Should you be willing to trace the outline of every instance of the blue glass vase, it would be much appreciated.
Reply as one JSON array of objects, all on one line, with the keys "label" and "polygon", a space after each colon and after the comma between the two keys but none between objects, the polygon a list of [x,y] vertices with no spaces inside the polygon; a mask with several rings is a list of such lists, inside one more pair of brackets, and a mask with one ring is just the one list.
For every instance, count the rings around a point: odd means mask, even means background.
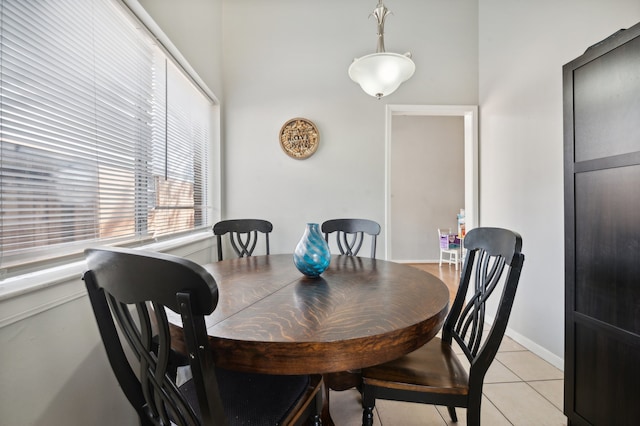
[{"label": "blue glass vase", "polygon": [[311,277],[318,277],[329,265],[331,256],[327,242],[324,239],[317,223],[308,223],[301,239],[295,249],[293,258],[296,268],[305,275]]}]

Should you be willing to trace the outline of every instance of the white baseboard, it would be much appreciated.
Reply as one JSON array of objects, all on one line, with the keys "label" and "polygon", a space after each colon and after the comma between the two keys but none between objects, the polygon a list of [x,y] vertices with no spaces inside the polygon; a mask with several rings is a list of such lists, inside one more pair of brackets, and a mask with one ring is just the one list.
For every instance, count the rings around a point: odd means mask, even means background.
[{"label": "white baseboard", "polygon": [[[504,334],[528,350],[564,372],[564,359],[551,352],[533,341],[510,328],[508,326]],[[485,323],[490,326],[493,322],[493,317],[489,318],[485,318]]]},{"label": "white baseboard", "polygon": [[549,351],[545,348],[532,341],[526,337],[516,332],[509,328],[507,328],[505,334],[512,339],[536,355],[553,365],[560,370],[564,371],[564,358],[560,357]]}]

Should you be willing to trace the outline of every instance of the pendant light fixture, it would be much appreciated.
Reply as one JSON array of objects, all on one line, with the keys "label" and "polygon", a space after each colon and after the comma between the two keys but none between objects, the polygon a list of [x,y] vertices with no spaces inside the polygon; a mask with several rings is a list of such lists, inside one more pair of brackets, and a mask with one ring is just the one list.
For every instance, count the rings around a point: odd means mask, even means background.
[{"label": "pendant light fixture", "polygon": [[372,14],[377,20],[377,47],[375,53],[354,59],[348,70],[350,78],[361,86],[366,93],[379,99],[392,93],[405,81],[409,79],[415,72],[415,65],[411,58],[411,53],[400,54],[385,52],[384,41],[384,23],[387,15],[391,13],[380,0]]}]

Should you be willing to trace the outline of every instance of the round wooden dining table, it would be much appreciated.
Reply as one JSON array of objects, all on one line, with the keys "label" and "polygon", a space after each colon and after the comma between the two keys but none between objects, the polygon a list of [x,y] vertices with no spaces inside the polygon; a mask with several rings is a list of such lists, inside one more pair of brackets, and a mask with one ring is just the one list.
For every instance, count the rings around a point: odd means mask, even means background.
[{"label": "round wooden dining table", "polygon": [[332,256],[329,267],[317,278],[309,278],[301,274],[294,265],[292,255],[268,255],[231,259],[204,265],[205,269],[212,274],[218,286],[219,302],[213,313],[205,319],[217,366],[224,368],[257,373],[278,374],[319,374],[359,369],[395,359],[424,345],[439,331],[448,311],[449,292],[445,284],[433,275],[410,266],[382,260],[349,256]]},{"label": "round wooden dining table", "polygon": [[216,281],[219,293],[218,306],[205,320],[216,364],[227,369],[270,374],[322,374],[326,377],[333,373],[355,370],[393,360],[422,346],[435,336],[440,329],[448,311],[449,292],[445,284],[433,275],[410,266],[383,260],[349,256],[332,256],[329,267],[318,278],[307,278],[296,269],[291,253],[230,259],[203,265]]}]

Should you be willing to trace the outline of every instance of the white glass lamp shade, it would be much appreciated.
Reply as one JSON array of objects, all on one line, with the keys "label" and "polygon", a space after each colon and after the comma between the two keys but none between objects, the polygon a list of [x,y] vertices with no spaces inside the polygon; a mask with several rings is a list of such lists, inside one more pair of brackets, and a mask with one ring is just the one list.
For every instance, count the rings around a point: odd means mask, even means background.
[{"label": "white glass lamp shade", "polygon": [[409,79],[415,72],[415,65],[409,56],[395,53],[381,52],[368,55],[355,59],[348,69],[348,74],[353,81],[359,84],[366,93],[379,99],[392,93],[405,81]]}]

